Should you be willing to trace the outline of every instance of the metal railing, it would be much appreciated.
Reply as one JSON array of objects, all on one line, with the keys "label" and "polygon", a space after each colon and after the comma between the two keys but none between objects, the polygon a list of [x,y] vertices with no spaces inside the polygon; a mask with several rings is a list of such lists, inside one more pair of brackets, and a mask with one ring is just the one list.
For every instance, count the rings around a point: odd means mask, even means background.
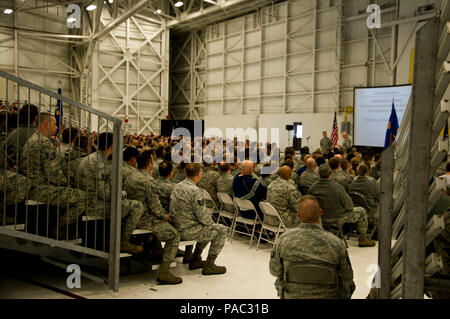
[{"label": "metal railing", "polygon": [[[2,141],[0,148],[0,159],[0,209],[2,215],[0,219],[0,247],[40,255],[43,260],[54,261],[55,266],[61,264],[58,260],[70,263],[85,263],[89,265],[100,265],[108,271],[108,278],[93,276],[86,272],[81,272],[85,277],[99,281],[108,283],[110,289],[117,291],[119,286],[122,181],[122,121],[90,107],[2,71],[0,77],[6,80],[6,92],[0,92],[0,96],[6,96],[6,102],[25,100],[37,108],[37,119],[30,118],[36,113],[34,107],[28,107],[28,111],[15,114],[5,114],[2,126]],[[94,151],[99,152],[99,135],[89,134],[101,126],[105,126],[105,132],[111,131],[113,138],[112,160],[110,165],[105,165],[95,178],[95,192],[80,172],[80,162],[93,160],[98,164],[94,157],[88,155]],[[58,101],[62,102],[64,113],[58,124],[61,132],[64,124],[68,125],[69,136],[74,137],[77,129],[89,131],[86,137],[77,136],[75,142],[62,145],[60,132],[55,139],[51,126],[46,132],[45,120],[49,116],[44,113],[54,114]],[[99,178],[104,178],[103,188],[110,187],[111,197],[109,201],[99,197]],[[15,86],[15,96],[8,96],[11,86]],[[82,125],[82,111],[88,120],[85,126]],[[20,127],[14,131],[10,127]]]},{"label": "metal railing", "polygon": [[[446,65],[450,47],[450,24],[447,20],[448,16],[449,1],[444,1],[440,19],[434,19],[426,23],[417,33],[412,96],[405,112],[395,143],[382,154],[381,178],[379,259],[381,274],[380,298],[407,298],[422,299],[426,288],[432,288],[436,281],[428,278],[441,270],[443,266],[441,257],[427,249],[433,241],[445,228],[444,216],[430,216],[430,212],[446,190],[443,179],[436,175],[436,171],[449,151],[449,139],[439,135],[449,118],[450,78],[450,70]],[[450,280],[439,280],[439,289],[450,290]]]}]

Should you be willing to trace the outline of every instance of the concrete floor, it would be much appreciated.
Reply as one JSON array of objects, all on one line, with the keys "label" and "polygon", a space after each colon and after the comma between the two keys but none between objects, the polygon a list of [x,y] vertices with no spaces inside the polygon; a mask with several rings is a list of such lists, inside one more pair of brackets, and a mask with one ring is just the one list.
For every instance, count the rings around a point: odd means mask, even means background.
[{"label": "concrete floor", "polygon": [[[66,285],[67,275],[64,270],[41,262],[32,267],[26,267],[22,264],[20,269],[14,268],[21,276],[88,298],[154,299],[225,299],[229,298],[244,299],[265,299],[278,298],[273,284],[276,279],[269,274],[269,262],[272,246],[268,244],[261,244],[257,252],[254,245],[250,251],[248,247],[248,237],[243,237],[236,236],[231,244],[228,240],[216,263],[227,267],[227,274],[218,276],[201,276],[201,269],[192,271],[188,270],[187,265],[178,264],[176,268],[172,268],[173,273],[183,277],[183,284],[176,286],[160,286],[155,282],[157,271],[152,271],[126,276],[121,276],[120,289],[117,293],[108,290],[106,286],[83,278],[80,289],[68,289]],[[357,243],[357,238],[351,238],[348,242],[349,246],[348,250],[354,273],[356,288],[352,298],[364,298],[368,295],[369,289],[366,282],[372,272],[367,272],[367,266],[377,263],[377,247],[367,248],[358,248]],[[8,276],[8,269],[1,270],[0,281],[0,298],[70,298],[63,295]],[[204,258],[206,258],[208,247],[204,250]]]}]

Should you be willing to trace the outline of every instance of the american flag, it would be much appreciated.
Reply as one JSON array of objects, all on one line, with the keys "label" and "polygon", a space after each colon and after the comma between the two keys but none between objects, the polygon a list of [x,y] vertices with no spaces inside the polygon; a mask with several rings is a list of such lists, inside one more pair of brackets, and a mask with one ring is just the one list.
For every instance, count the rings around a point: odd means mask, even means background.
[{"label": "american flag", "polygon": [[337,122],[336,111],[334,115],[334,120],[332,132],[331,136],[332,146],[333,150],[336,146],[338,141],[338,126]]}]

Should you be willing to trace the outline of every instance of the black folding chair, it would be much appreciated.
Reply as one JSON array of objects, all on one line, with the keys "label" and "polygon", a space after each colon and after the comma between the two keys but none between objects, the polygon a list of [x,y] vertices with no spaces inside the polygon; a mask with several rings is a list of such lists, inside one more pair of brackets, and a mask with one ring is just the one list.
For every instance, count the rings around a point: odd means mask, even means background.
[{"label": "black folding chair", "polygon": [[[295,263],[287,262],[285,266],[284,279],[285,283],[289,284],[289,283],[319,286],[327,287],[328,289],[333,288],[337,291],[339,283],[338,278],[337,272],[335,268],[329,265],[317,264],[305,262],[306,263]],[[283,289],[281,299],[285,299],[285,289]]]}]

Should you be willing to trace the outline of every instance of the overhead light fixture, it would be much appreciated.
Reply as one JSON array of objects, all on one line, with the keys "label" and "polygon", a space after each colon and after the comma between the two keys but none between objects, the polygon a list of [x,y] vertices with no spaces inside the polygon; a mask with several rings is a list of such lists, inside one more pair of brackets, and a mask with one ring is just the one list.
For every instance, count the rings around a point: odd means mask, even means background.
[{"label": "overhead light fixture", "polygon": [[96,9],[98,7],[96,5],[92,4],[87,7],[86,8],[87,11],[92,11]]},{"label": "overhead light fixture", "polygon": [[161,9],[157,9],[156,12],[157,14],[161,14],[162,13]]},{"label": "overhead light fixture", "polygon": [[108,1],[111,5],[114,1],[115,0],[108,0]]},{"label": "overhead light fixture", "polygon": [[14,11],[12,9],[8,8],[4,10],[4,13],[6,14],[10,14]]},{"label": "overhead light fixture", "polygon": [[175,3],[175,7],[179,7],[183,6],[183,2],[181,1],[179,1]]}]

